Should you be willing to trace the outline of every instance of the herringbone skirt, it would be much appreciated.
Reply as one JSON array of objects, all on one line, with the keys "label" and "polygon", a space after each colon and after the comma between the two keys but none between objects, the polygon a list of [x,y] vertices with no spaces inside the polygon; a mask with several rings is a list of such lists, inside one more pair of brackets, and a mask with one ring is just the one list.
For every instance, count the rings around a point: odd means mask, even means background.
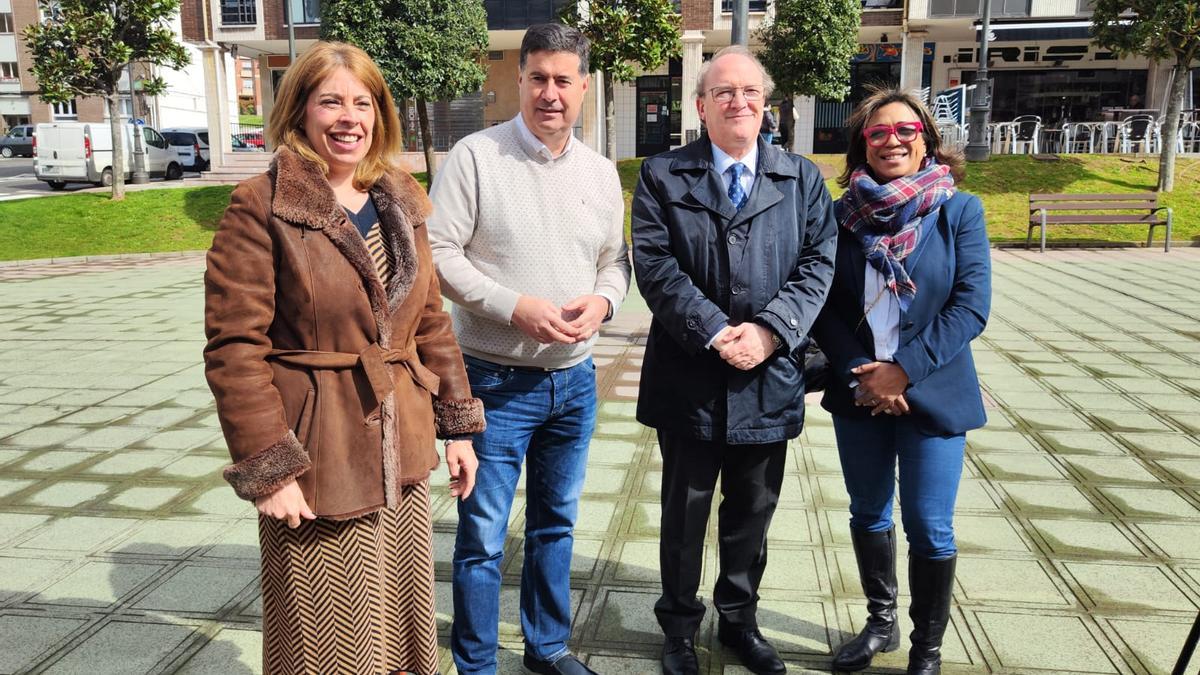
[{"label": "herringbone skirt", "polygon": [[428,481],[405,487],[398,510],[386,509],[345,521],[322,519],[304,521],[293,531],[282,521],[260,515],[259,528],[262,559],[263,635],[263,675],[384,675],[397,671],[431,675],[439,669],[434,597],[434,579]]}]

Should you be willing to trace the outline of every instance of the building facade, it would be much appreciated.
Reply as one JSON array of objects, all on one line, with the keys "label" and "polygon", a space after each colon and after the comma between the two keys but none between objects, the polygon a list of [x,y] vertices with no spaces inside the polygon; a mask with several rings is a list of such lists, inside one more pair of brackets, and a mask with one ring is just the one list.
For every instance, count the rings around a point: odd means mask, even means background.
[{"label": "building facade", "polygon": [[[64,104],[49,104],[37,97],[38,85],[30,70],[32,61],[22,33],[24,28],[41,20],[37,0],[0,0],[0,132],[14,125],[61,121],[101,122],[108,119],[107,103],[101,98],[78,99]],[[123,94],[121,113],[123,118],[133,117],[145,120],[147,124],[158,127],[204,125],[206,118],[206,101],[203,94],[202,73],[199,67],[199,51],[189,46],[193,64],[183,70],[153,69],[134,65],[134,95],[130,98],[128,74],[123,74],[119,87]],[[138,81],[153,74],[163,77],[168,89],[158,96],[145,96],[138,89]],[[181,33],[181,21],[176,17],[173,27],[177,36]]]}]

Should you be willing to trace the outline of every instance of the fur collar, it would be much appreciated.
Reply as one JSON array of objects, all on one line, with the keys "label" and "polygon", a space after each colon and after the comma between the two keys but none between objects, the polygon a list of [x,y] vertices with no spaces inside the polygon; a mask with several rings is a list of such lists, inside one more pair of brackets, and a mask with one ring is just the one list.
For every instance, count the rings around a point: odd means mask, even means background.
[{"label": "fur collar", "polygon": [[362,278],[379,324],[381,345],[388,347],[390,332],[386,316],[396,309],[411,291],[417,272],[417,261],[413,229],[423,225],[432,208],[424,190],[411,176],[400,170],[382,176],[370,190],[380,219],[380,226],[394,253],[395,266],[388,289],[383,288],[364,241],[346,217],[320,167],[287,148],[279,148],[269,170],[274,187],[271,209],[274,215],[290,223],[324,233],[345,256]]}]

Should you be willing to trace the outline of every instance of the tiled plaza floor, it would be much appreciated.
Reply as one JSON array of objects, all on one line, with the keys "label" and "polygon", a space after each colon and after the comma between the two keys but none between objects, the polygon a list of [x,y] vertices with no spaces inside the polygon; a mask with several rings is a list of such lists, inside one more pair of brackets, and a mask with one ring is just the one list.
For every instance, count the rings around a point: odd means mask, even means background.
[{"label": "tiled plaza floor", "polygon": [[[1026,252],[996,251],[993,320],[975,348],[990,408],[987,428],[970,434],[957,518],[961,554],[946,673],[1159,673],[1169,671],[1200,600],[1200,248],[1167,253],[1134,250]],[[0,673],[257,673],[260,642],[255,515],[218,477],[227,460],[201,367],[201,258],[180,258],[0,269]],[[591,456],[573,566],[576,612],[573,647],[601,673],[655,673],[660,636],[651,609],[657,590],[658,453],[651,432],[633,421],[633,406],[647,312],[632,300],[606,332],[596,353],[604,402]],[[827,414],[810,404],[806,433],[793,445],[781,507],[775,518],[759,617],[765,633],[784,651],[793,672],[826,672],[831,652],[864,618],[847,528],[846,500]],[[515,509],[504,581],[502,673],[520,673],[516,602],[523,518]],[[456,514],[440,472],[434,508],[439,609],[443,632],[449,627],[449,563]],[[700,637],[702,666],[709,673],[745,673],[716,642],[711,610]],[[901,651],[877,659],[878,672],[903,672]],[[716,562],[711,548],[706,559],[707,588]]]}]

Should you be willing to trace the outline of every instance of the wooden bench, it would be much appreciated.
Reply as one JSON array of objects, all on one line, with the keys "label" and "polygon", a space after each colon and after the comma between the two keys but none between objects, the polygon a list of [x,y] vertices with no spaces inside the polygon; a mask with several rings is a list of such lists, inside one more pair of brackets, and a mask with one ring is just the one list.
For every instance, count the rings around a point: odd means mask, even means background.
[{"label": "wooden bench", "polygon": [[[1045,251],[1048,226],[1074,225],[1144,224],[1150,226],[1146,246],[1151,247],[1155,228],[1161,226],[1166,227],[1165,253],[1170,250],[1172,211],[1170,207],[1160,206],[1158,193],[1104,194],[1029,194],[1029,226],[1025,248],[1030,248],[1033,228],[1041,227],[1041,252]],[[1132,213],[1097,213],[1102,212],[1124,211]]]}]

